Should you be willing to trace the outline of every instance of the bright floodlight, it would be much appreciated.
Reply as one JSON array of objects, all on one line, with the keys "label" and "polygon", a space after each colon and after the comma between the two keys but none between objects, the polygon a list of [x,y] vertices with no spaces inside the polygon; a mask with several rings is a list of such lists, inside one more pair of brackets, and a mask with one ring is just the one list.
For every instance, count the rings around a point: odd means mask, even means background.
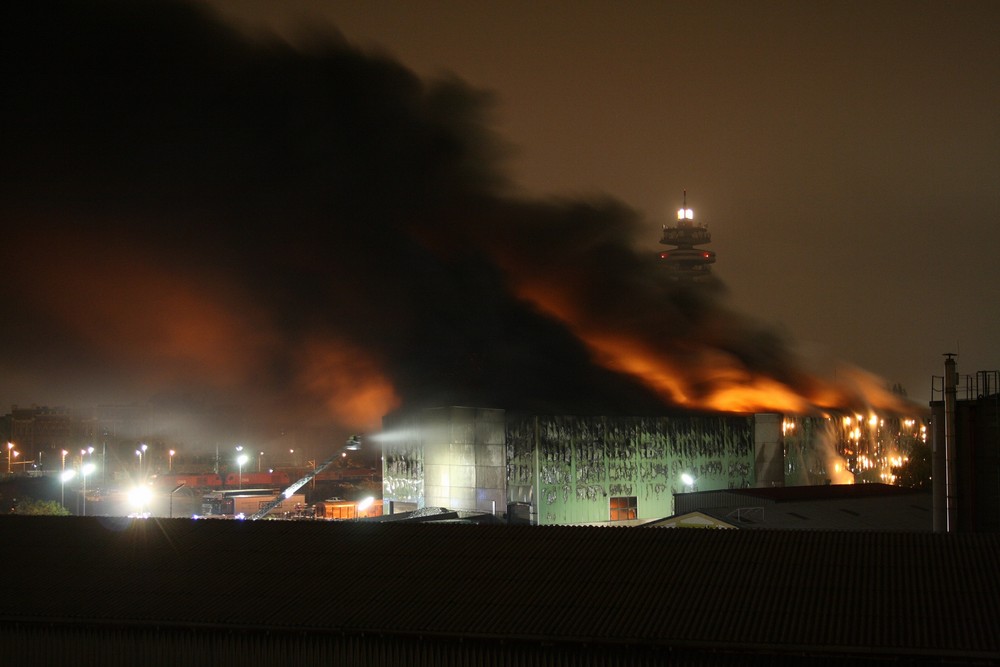
[{"label": "bright floodlight", "polygon": [[130,504],[141,509],[149,504],[152,497],[152,492],[147,486],[138,486],[131,489],[128,494],[128,499]]},{"label": "bright floodlight", "polygon": [[81,470],[81,473],[84,477],[93,473],[96,469],[96,465],[92,463],[88,463],[84,465]]},{"label": "bright floodlight", "polygon": [[693,209],[687,208],[683,208],[678,210],[677,216],[679,220],[689,219],[693,219]]},{"label": "bright floodlight", "polygon": [[76,476],[76,471],[72,469],[68,469],[63,471],[60,475],[60,480],[64,483],[69,481]]},{"label": "bright floodlight", "polygon": [[681,475],[681,479],[684,484],[688,486],[693,486],[695,479],[688,473],[684,473]]},{"label": "bright floodlight", "polygon": [[368,509],[374,502],[374,498],[371,496],[364,498],[364,499],[358,503],[357,508],[358,512],[362,512]]},{"label": "bright floodlight", "polygon": [[242,454],[237,458],[237,462],[239,466],[242,466],[246,464],[248,460],[248,456],[246,454]]}]

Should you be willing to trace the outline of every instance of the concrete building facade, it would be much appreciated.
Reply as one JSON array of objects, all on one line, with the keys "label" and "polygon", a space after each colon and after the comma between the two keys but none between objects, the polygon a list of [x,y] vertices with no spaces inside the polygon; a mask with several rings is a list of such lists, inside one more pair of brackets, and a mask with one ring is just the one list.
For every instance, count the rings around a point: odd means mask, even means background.
[{"label": "concrete building facade", "polygon": [[446,507],[457,509],[502,513],[506,504],[505,419],[503,410],[450,406],[388,417],[384,420],[385,442],[383,446],[383,499],[386,506],[396,512],[431,507]]},{"label": "concrete building facade", "polygon": [[497,409],[445,407],[386,417],[383,434],[383,497],[388,513],[431,507],[515,514],[534,524],[564,524],[636,520],[662,517],[673,513],[673,494],[685,491],[684,474],[690,477],[689,487],[721,489],[753,486],[756,479],[753,415],[699,415],[643,417],[542,415],[510,413]]}]

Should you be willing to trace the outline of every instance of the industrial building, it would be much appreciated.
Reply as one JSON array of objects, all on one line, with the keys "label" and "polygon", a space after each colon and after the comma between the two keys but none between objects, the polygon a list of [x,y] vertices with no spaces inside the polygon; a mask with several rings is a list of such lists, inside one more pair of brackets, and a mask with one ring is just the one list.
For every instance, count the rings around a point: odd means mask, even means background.
[{"label": "industrial building", "polygon": [[700,665],[1000,665],[1000,570],[996,566],[1000,535],[815,531],[672,530],[667,529],[292,521],[218,521],[0,516],[0,559],[7,570],[0,602],[0,641],[5,665],[191,666],[312,665],[548,665]]},{"label": "industrial building", "polygon": [[656,527],[701,527],[754,530],[859,530],[901,532],[932,532],[932,501],[930,492],[877,483],[862,484],[849,484],[752,488],[691,492],[675,495],[676,515],[647,524]]},{"label": "industrial building", "polygon": [[[821,417],[788,417],[772,413],[750,415],[688,412],[655,416],[545,415],[481,408],[452,406],[386,415],[380,440],[383,448],[383,496],[386,514],[434,506],[507,515],[512,520],[541,525],[656,520],[675,513],[674,496],[683,492],[833,483],[837,467],[855,466],[859,472],[883,455],[875,453],[881,431],[895,431],[892,425],[871,425],[871,448],[859,446],[859,437],[848,460],[840,457],[833,441],[843,427],[839,420]],[[851,416],[851,433],[860,433]],[[855,472],[840,470],[852,480]]]},{"label": "industrial building", "polygon": [[954,354],[946,354],[945,375],[933,378],[932,411],[933,476],[934,482],[934,529],[939,532],[1000,531],[1000,371],[980,371],[973,375],[959,375]]}]

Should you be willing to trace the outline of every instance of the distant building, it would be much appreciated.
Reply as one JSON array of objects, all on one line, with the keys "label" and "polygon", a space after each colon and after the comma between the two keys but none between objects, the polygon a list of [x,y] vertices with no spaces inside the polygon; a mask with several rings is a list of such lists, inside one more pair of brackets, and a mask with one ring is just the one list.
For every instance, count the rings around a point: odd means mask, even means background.
[{"label": "distant building", "polygon": [[916,532],[929,532],[933,529],[931,493],[878,483],[740,489],[683,493],[676,496],[676,515],[648,525],[660,527],[705,527],[759,530],[860,530]]},{"label": "distant building", "polygon": [[387,514],[435,506],[502,513],[506,505],[505,416],[504,410],[458,407],[445,407],[387,416],[383,422],[383,498]]},{"label": "distant building", "polygon": [[932,420],[934,506],[935,530],[941,532],[1000,532],[1000,371],[981,371],[973,376],[958,376],[954,355],[948,355],[944,376],[933,378],[931,407]]},{"label": "distant building", "polygon": [[560,524],[633,520],[643,517],[661,517],[673,514],[673,494],[681,490],[683,473],[694,475],[703,487],[728,488],[751,486],[755,479],[752,416],[717,415],[662,417],[566,416],[507,413],[497,409],[448,407],[386,417],[383,432],[383,496],[388,513],[437,506],[463,510],[510,512],[536,524]]},{"label": "distant building", "polygon": [[715,252],[701,247],[711,242],[711,235],[706,224],[695,222],[693,209],[687,207],[685,190],[682,208],[678,210],[676,223],[672,225],[664,225],[660,243],[671,247],[660,253],[660,259],[667,268],[669,277],[676,280],[695,280],[709,276],[710,266],[715,262]]},{"label": "distant building", "polygon": [[770,413],[748,414],[682,412],[646,416],[530,414],[493,409],[453,406],[390,414],[383,419],[383,494],[386,514],[430,507],[508,514],[512,521],[543,525],[649,521],[670,516],[683,510],[674,505],[676,495],[693,492],[892,481],[892,467],[899,464],[899,444],[923,437],[922,426],[914,420],[857,415],[809,417]]},{"label": "distant building", "polygon": [[[22,452],[22,462],[32,462],[36,465],[43,466],[47,463],[54,468],[56,463],[51,457],[56,456],[63,449],[74,450],[81,434],[81,421],[79,415],[65,407],[45,407],[33,406],[25,408],[14,405],[11,409],[9,421],[10,426],[9,441],[14,443]],[[46,456],[50,457],[50,461],[45,461]]]}]

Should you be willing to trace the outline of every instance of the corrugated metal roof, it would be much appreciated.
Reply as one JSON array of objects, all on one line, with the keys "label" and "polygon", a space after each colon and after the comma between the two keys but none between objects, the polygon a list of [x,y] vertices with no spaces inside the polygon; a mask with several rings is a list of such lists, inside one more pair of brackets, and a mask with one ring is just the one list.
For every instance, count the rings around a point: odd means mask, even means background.
[{"label": "corrugated metal roof", "polygon": [[683,514],[648,523],[650,527],[671,526],[678,519],[698,512],[743,529],[818,530],[858,530],[928,532],[932,530],[932,499],[930,493],[919,492],[894,495],[880,495],[854,497],[828,498],[814,500],[778,502],[766,501],[758,505],[739,504],[739,496],[730,493],[729,498],[737,498],[736,502],[728,505],[720,504],[688,511]]},{"label": "corrugated metal roof", "polygon": [[720,650],[841,652],[845,654],[946,655],[1000,660],[1000,535],[889,533],[672,530],[262,521],[258,522],[32,517],[0,517],[0,560],[7,569],[0,609],[3,621],[308,630],[314,632],[471,637],[549,641],[626,643]]}]

